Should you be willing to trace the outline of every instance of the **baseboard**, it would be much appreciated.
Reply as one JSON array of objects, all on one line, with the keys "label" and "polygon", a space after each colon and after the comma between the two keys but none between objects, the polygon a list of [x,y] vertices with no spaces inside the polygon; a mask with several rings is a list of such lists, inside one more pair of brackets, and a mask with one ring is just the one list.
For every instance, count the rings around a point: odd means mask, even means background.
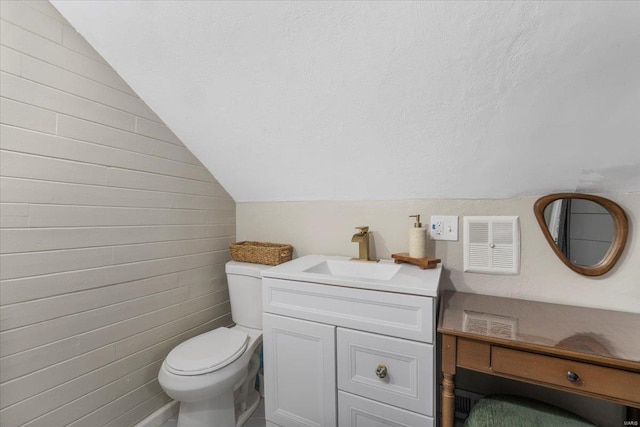
[{"label": "baseboard", "polygon": [[178,414],[179,408],[179,402],[172,400],[135,425],[138,427],[160,427],[167,421],[173,417]]}]

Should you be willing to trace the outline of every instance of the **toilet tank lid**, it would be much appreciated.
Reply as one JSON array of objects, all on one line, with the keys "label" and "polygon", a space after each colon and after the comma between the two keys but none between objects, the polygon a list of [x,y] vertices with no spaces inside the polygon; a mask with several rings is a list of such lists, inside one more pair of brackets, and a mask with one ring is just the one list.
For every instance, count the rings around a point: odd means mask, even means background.
[{"label": "toilet tank lid", "polygon": [[261,278],[261,272],[272,267],[273,266],[260,264],[241,262],[234,261],[230,261],[226,263],[225,270],[227,274],[235,274]]}]

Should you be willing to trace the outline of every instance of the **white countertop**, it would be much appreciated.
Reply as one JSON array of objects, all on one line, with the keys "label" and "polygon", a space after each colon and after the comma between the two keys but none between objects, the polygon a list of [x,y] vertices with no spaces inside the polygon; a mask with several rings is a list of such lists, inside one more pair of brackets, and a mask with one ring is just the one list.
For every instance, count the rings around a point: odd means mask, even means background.
[{"label": "white countertop", "polygon": [[[438,293],[442,269],[441,263],[436,268],[422,270],[417,266],[409,264],[399,264],[400,270],[389,280],[384,280],[313,273],[305,271],[327,260],[349,261],[349,257],[317,255],[307,255],[262,271],[262,277],[322,284],[397,293],[436,297]],[[395,265],[393,260],[381,260],[379,263]]]}]

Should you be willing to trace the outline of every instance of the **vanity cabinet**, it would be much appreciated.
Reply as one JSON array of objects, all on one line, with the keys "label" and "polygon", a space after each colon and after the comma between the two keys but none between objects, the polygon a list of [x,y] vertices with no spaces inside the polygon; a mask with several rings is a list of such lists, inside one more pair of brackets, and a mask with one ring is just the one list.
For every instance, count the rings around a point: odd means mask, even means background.
[{"label": "vanity cabinet", "polygon": [[263,277],[265,401],[266,424],[271,427],[315,426],[319,427],[346,426],[362,427],[399,426],[431,427],[435,425],[435,330],[436,297],[318,284]]}]

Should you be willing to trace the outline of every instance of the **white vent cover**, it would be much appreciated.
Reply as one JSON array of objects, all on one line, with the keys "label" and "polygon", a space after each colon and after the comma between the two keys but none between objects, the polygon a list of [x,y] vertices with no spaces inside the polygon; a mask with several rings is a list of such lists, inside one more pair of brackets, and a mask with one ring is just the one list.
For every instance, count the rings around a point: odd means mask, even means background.
[{"label": "white vent cover", "polygon": [[520,233],[518,216],[465,216],[463,224],[464,242],[464,271],[469,272],[503,274],[518,274],[520,263]]}]

